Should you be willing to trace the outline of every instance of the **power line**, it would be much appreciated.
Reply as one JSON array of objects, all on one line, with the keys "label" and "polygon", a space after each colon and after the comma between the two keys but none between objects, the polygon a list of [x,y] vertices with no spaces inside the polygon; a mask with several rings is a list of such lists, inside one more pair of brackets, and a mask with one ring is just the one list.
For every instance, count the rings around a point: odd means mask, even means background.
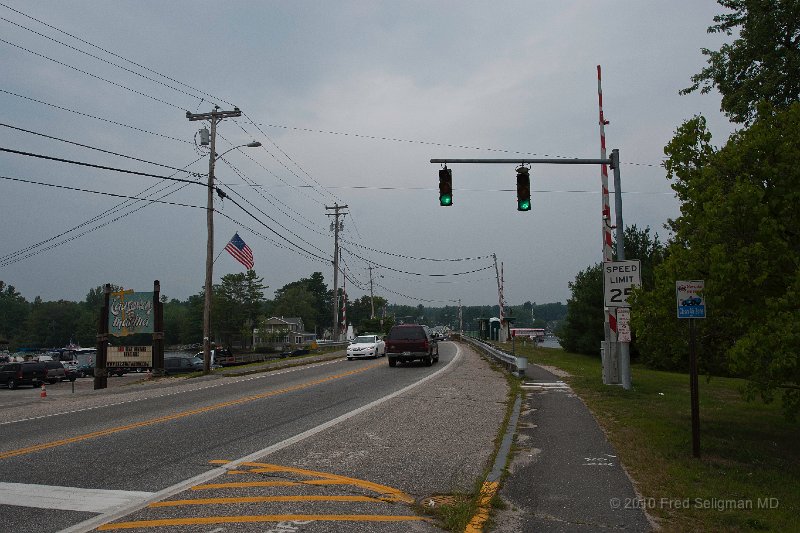
[{"label": "power line", "polygon": [[[399,138],[384,136],[353,133],[333,131],[273,124],[262,124],[262,126],[290,130],[334,135],[384,141],[435,146],[440,147],[485,151],[530,156],[562,158],[569,159],[567,156],[544,154],[539,154],[530,152],[516,151],[507,149],[480,147],[438,142]],[[661,164],[623,162],[622,165],[657,167]]]},{"label": "power line", "polygon": [[165,168],[182,172],[186,172],[196,176],[201,176],[201,174],[195,173],[190,171],[143,159],[99,148],[69,140],[22,128],[3,123],[0,123],[1,126],[50,139],[97,151],[104,153],[137,161]]},{"label": "power line", "polygon": [[344,248],[341,248],[355,257],[361,260],[379,267],[405,274],[423,277],[436,277],[457,276],[469,274],[489,269],[494,267],[492,264],[485,267],[469,271],[463,272],[443,274],[428,274],[405,271],[370,261],[348,249]]},{"label": "power line", "polygon": [[154,132],[126,124],[112,120],[92,115],[71,109],[34,98],[18,94],[4,89],[0,89],[0,92],[37,103],[55,108],[64,111],[70,112],[75,114],[127,128],[152,135],[176,141],[187,144],[192,144],[189,141]]},{"label": "power line", "polygon": [[[67,32],[59,28],[11,7],[5,4],[0,3],[1,6],[52,29],[68,36],[76,40],[92,47],[100,50],[114,57],[121,59],[147,71],[162,77],[204,95],[213,98],[217,98],[212,95],[188,85],[133,61],[90,42]],[[220,99],[222,102],[234,106],[230,102]]]},{"label": "power line", "polygon": [[91,73],[49,57],[0,38],[0,42],[4,43],[25,51],[38,57],[46,59],[60,65],[74,70],[85,75],[89,76],[131,92],[154,100],[155,101],[180,109],[185,110],[180,106],[176,105],[159,98],[142,92],[112,81]]},{"label": "power line", "polygon": [[44,186],[62,189],[88,193],[120,198],[134,199],[134,200],[178,206],[195,208],[206,209],[204,206],[200,206],[175,202],[171,202],[160,200],[156,200],[127,195],[123,195],[115,193],[86,189],[55,184],[5,176],[0,176],[0,179]]},{"label": "power line", "polygon": [[167,84],[157,79],[146,76],[139,72],[132,70],[100,57],[58,40],[32,29],[0,16],[0,19],[20,28],[28,31],[49,40],[73,50],[103,62],[140,77],[189,96],[198,99],[202,102],[203,98]]},{"label": "power line", "polygon": [[16,150],[0,147],[0,151],[37,158],[88,167],[95,168],[117,172],[149,177],[159,178],[160,179],[193,184],[204,186],[205,185],[196,181],[153,174],[94,164],[71,160]]}]

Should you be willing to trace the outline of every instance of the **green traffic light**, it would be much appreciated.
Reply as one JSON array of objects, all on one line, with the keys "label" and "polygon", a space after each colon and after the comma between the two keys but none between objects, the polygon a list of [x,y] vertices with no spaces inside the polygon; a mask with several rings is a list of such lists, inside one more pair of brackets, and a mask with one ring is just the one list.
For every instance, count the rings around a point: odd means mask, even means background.
[{"label": "green traffic light", "polygon": [[443,206],[451,206],[452,204],[452,195],[445,194],[441,194],[443,195],[440,195],[440,205]]},{"label": "green traffic light", "polygon": [[527,211],[531,210],[531,203],[530,199],[521,199],[519,200],[518,201],[518,211]]}]

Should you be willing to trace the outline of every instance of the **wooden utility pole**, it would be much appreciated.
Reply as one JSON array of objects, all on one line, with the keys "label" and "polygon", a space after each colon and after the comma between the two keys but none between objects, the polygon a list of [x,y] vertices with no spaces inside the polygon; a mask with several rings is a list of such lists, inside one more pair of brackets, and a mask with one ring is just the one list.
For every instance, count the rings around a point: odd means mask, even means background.
[{"label": "wooden utility pole", "polygon": [[207,240],[205,282],[204,288],[205,296],[203,314],[203,334],[204,374],[210,373],[210,341],[210,313],[212,293],[213,259],[213,204],[214,182],[214,166],[216,157],[215,148],[216,124],[225,118],[241,116],[241,112],[237,107],[232,111],[218,111],[215,105],[215,110],[209,113],[195,114],[187,111],[186,116],[190,121],[205,120],[210,121],[211,127],[208,181],[207,202]]},{"label": "wooden utility pole", "polygon": [[324,206],[326,210],[334,210],[334,213],[326,213],[327,216],[333,216],[334,220],[332,226],[335,242],[333,259],[334,279],[332,313],[332,341],[339,341],[338,320],[338,286],[339,258],[340,254],[338,240],[339,230],[343,227],[339,222],[339,215],[344,216],[348,213],[340,213],[340,210],[349,208],[347,205],[341,206],[335,203],[333,207]]},{"label": "wooden utility pole", "polygon": [[375,317],[374,303],[373,286],[373,281],[372,272],[373,268],[370,263],[370,265],[368,266],[369,270],[370,280],[370,294],[371,310],[371,314],[370,318],[372,321]]}]

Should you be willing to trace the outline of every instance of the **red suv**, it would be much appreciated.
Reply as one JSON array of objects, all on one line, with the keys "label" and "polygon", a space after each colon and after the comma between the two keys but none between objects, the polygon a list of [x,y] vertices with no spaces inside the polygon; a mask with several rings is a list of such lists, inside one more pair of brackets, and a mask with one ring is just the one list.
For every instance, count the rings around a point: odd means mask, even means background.
[{"label": "red suv", "polygon": [[439,360],[438,344],[431,334],[427,326],[416,324],[405,324],[393,326],[385,340],[385,352],[390,367],[396,366],[397,362],[408,362],[421,359],[428,367]]}]

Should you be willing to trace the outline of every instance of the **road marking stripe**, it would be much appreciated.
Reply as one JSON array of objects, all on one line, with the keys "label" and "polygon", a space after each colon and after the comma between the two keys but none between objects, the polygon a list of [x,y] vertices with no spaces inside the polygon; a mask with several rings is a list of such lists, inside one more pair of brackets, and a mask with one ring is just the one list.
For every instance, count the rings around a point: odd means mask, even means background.
[{"label": "road marking stripe", "polygon": [[336,515],[314,514],[287,514],[283,515],[255,515],[182,518],[113,523],[100,526],[97,530],[135,529],[139,528],[190,525],[205,525],[227,523],[250,523],[296,521],[338,521],[361,522],[392,522],[415,521],[432,521],[425,517],[409,515]]},{"label": "road marking stripe", "polygon": [[414,503],[414,498],[397,489],[365,480],[327,473],[292,467],[262,463],[243,463],[243,465],[254,467],[252,473],[268,473],[285,472],[311,476],[316,476],[320,478],[356,486],[383,495],[384,499],[409,503]]},{"label": "road marking stripe", "polygon": [[216,504],[239,503],[278,502],[330,501],[331,502],[360,502],[385,503],[385,500],[367,496],[320,495],[297,495],[293,496],[263,496],[241,497],[225,497],[194,499],[173,500],[151,503],[148,507],[171,507],[187,505],[197,505]]},{"label": "road marking stripe", "polygon": [[0,482],[0,504],[30,507],[44,507],[51,509],[100,513],[108,512],[121,505],[130,505],[145,501],[153,496],[153,492],[92,489],[83,488],[30,484],[10,483]]},{"label": "road marking stripe", "polygon": [[[143,396],[114,403],[110,403],[67,411],[8,421],[0,422],[0,426],[77,413],[138,402],[175,396],[189,392],[194,392],[219,387],[233,385],[243,382],[283,375],[289,373],[300,371],[309,368],[314,368],[331,364],[341,363],[343,359],[336,359],[332,360],[306,365],[301,365],[274,371],[267,371],[251,376],[234,379],[241,376],[223,376],[229,380],[220,382],[214,382],[204,386],[149,396]],[[187,382],[186,385],[192,385],[192,383]]]},{"label": "road marking stripe", "polygon": [[65,529],[60,533],[85,533],[103,527],[112,526],[109,522],[116,520],[145,507],[150,503],[164,499],[220,476],[244,463],[259,459],[286,448],[339,424],[405,393],[437,377],[444,372],[454,363],[460,359],[462,353],[460,348],[456,344],[456,355],[445,366],[414,383],[367,404],[301,433],[246,456],[226,464],[226,466],[216,468],[188,479],[157,492],[148,502],[117,509],[116,511],[95,517]]},{"label": "road marking stripe", "polygon": [[[323,480],[310,480],[306,481],[268,481],[246,482],[214,483],[199,485],[190,488],[190,490],[196,491],[205,490],[225,488],[241,488],[264,487],[294,486],[309,485],[326,485],[349,484],[345,481]],[[243,474],[247,472],[235,471],[237,472],[228,472],[234,474]]]},{"label": "road marking stripe", "polygon": [[293,386],[203,407],[143,421],[136,423],[102,430],[69,438],[58,440],[0,453],[0,460],[36,452],[56,447],[139,428],[179,419],[220,409],[300,390],[367,371],[381,365],[377,363],[372,365]]},{"label": "road marking stripe", "polygon": [[472,519],[465,529],[464,533],[481,533],[483,530],[483,526],[489,516],[490,501],[494,496],[498,487],[498,482],[494,481],[485,481],[482,486],[478,512],[474,515]]}]

